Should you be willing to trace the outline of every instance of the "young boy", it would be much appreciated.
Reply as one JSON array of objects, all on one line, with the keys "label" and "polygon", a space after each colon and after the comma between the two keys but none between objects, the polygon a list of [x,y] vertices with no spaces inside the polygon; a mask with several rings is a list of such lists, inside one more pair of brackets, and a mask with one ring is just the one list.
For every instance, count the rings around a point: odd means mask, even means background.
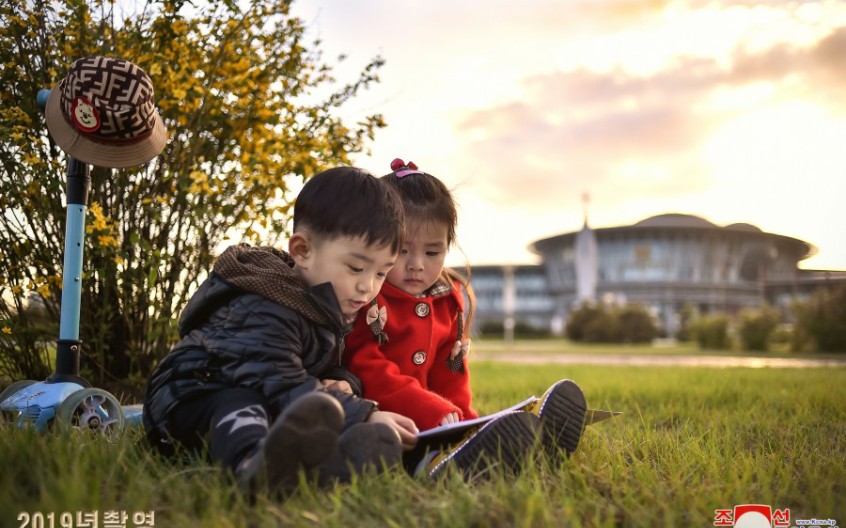
[{"label": "young boy", "polygon": [[193,449],[207,445],[211,459],[233,472],[241,488],[251,491],[262,485],[286,492],[295,486],[300,468],[322,483],[350,478],[349,470],[400,462],[403,448],[410,449],[416,443],[414,422],[398,414],[378,411],[374,402],[361,398],[361,381],[341,366],[344,329],[359,310],[376,296],[401,247],[403,235],[403,207],[396,193],[377,178],[359,169],[340,166],[317,175],[305,184],[295,203],[293,233],[286,253],[269,247],[232,246],[218,258],[210,275],[186,305],[179,322],[180,340],[153,373],[146,391],[143,419],[149,440],[162,451],[171,453],[174,442]]}]

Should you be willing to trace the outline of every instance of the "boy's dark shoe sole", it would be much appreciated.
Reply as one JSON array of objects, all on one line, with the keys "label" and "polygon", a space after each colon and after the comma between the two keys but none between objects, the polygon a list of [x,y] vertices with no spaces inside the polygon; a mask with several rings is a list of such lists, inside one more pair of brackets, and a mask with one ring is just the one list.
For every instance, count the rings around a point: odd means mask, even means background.
[{"label": "boy's dark shoe sole", "polygon": [[315,392],[303,396],[291,403],[272,425],[263,443],[252,458],[246,462],[238,474],[239,483],[242,489],[253,492],[263,482],[268,489],[288,493],[298,484],[298,472],[302,469],[308,471],[315,468],[332,455],[338,443],[338,439],[344,423],[344,412],[338,401],[327,394]]},{"label": "boy's dark shoe sole", "polygon": [[559,450],[563,449],[568,457],[575,452],[578,446],[584,427],[587,406],[585,397],[578,385],[571,380],[562,380],[553,385],[544,395],[539,404],[538,414],[542,426],[544,447],[549,455],[556,455]]},{"label": "boy's dark shoe sole", "polygon": [[323,486],[336,482],[346,483],[351,481],[353,475],[368,471],[379,471],[383,469],[401,465],[402,459],[402,446],[399,434],[386,424],[376,423],[360,423],[352,426],[341,434],[337,447],[332,455],[319,466],[319,481]]}]

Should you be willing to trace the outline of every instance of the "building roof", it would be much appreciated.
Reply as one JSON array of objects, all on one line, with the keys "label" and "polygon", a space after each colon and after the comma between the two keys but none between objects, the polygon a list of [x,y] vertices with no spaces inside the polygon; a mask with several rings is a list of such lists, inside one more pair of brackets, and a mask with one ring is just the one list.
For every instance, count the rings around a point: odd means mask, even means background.
[{"label": "building roof", "polygon": [[[775,239],[797,248],[801,261],[817,253],[817,248],[808,242],[787,236],[764,232],[756,226],[746,223],[734,223],[722,227],[696,215],[677,213],[666,213],[647,218],[631,225],[593,229],[598,239],[606,236],[627,233],[638,233],[651,232],[662,233],[686,231],[711,231],[719,233],[730,233],[735,236],[750,237],[761,237],[771,240]],[[541,255],[562,245],[572,245],[579,231],[575,231],[535,241],[529,246],[530,250]]]},{"label": "building roof", "polygon": [[677,213],[668,213],[650,217],[638,222],[633,226],[644,227],[662,227],[685,228],[716,228],[718,226],[707,220],[697,216],[693,215]]}]

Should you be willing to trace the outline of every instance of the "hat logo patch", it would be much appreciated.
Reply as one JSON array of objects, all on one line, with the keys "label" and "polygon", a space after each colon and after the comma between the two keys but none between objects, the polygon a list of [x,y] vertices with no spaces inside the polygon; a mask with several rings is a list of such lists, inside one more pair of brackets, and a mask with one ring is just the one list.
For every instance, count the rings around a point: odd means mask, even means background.
[{"label": "hat logo patch", "polygon": [[100,117],[98,111],[88,99],[84,97],[78,97],[73,100],[71,113],[74,126],[82,132],[87,133],[93,133],[100,129],[101,125]]}]

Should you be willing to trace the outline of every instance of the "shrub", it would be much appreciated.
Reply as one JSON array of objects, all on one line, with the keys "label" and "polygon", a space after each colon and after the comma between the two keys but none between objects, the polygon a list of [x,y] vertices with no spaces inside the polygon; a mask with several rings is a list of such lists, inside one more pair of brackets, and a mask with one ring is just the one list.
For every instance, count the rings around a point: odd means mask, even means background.
[{"label": "shrub", "polygon": [[651,315],[647,309],[641,305],[633,304],[629,304],[617,310],[618,327],[621,340],[627,343],[649,343],[658,336],[658,329]]},{"label": "shrub", "polygon": [[682,306],[679,315],[679,327],[674,338],[681,342],[687,342],[692,340],[693,338],[691,326],[695,316],[695,308],[691,303],[685,302]]},{"label": "shrub", "polygon": [[629,304],[620,308],[611,306],[584,304],[569,314],[566,327],[566,335],[570,340],[594,343],[640,343],[649,342],[657,336],[657,326],[646,308],[636,304]]},{"label": "shrub", "polygon": [[586,328],[590,322],[599,317],[602,312],[602,308],[598,305],[590,303],[584,303],[576,309],[569,313],[566,324],[565,332],[567,337],[573,341],[581,341],[585,340],[585,334]]},{"label": "shrub", "polygon": [[805,335],[812,341],[814,348],[820,351],[835,352],[846,352],[846,284],[838,287],[819,289],[805,302],[797,303],[794,307],[797,318],[797,331]]},{"label": "shrub", "polygon": [[[516,321],[514,327],[514,336],[522,338],[540,338],[549,337],[550,333],[548,329],[540,328],[523,321]],[[499,320],[487,320],[479,325],[478,330],[479,334],[484,337],[502,338],[505,334],[503,321]]]},{"label": "shrub", "polygon": [[289,0],[208,0],[200,7],[184,0],[127,2],[88,0],[27,1],[0,1],[0,208],[0,375],[43,380],[49,372],[47,337],[43,322],[26,314],[27,299],[35,294],[55,328],[59,318],[63,271],[65,208],[62,201],[67,161],[47,132],[45,119],[35,100],[38,89],[55,86],[76,58],[101,54],[128,59],[148,72],[155,85],[155,102],[169,135],[165,149],[154,162],[118,171],[91,166],[79,332],[84,344],[80,372],[97,386],[133,378],[146,379],[177,338],[176,321],[189,296],[206,275],[219,250],[234,242],[277,245],[288,233],[293,191],[313,174],[331,166],[349,164],[351,156],[364,150],[384,121],[380,114],[364,115],[350,123],[341,108],[377,80],[382,58],[376,57],[346,83],[335,78],[333,65],[324,62],[318,43],[306,42],[307,23],[291,14]]},{"label": "shrub", "polygon": [[502,337],[504,334],[504,326],[502,321],[496,320],[486,320],[479,325],[478,330],[480,335],[484,337]]},{"label": "shrub", "polygon": [[781,321],[781,313],[777,309],[767,305],[764,305],[757,309],[751,309],[742,311],[740,315],[739,328],[739,335],[744,350],[759,351],[768,351],[768,342],[771,335]]},{"label": "shrub", "polygon": [[621,341],[619,327],[619,322],[614,313],[602,308],[600,308],[591,319],[586,322],[583,331],[582,341],[592,343],[613,343]]},{"label": "shrub", "polygon": [[550,333],[548,329],[537,327],[529,323],[521,321],[516,321],[514,328],[514,335],[518,337],[527,338],[540,338],[549,337]]},{"label": "shrub", "polygon": [[701,316],[695,320],[691,326],[691,330],[694,337],[701,349],[726,349],[730,348],[730,343],[728,330],[729,324],[729,319],[724,313],[717,313],[716,314]]},{"label": "shrub", "polygon": [[801,348],[795,348],[796,338],[796,333],[791,324],[781,323],[776,326],[771,332],[767,341],[766,349],[771,352],[782,353],[801,351]]}]

